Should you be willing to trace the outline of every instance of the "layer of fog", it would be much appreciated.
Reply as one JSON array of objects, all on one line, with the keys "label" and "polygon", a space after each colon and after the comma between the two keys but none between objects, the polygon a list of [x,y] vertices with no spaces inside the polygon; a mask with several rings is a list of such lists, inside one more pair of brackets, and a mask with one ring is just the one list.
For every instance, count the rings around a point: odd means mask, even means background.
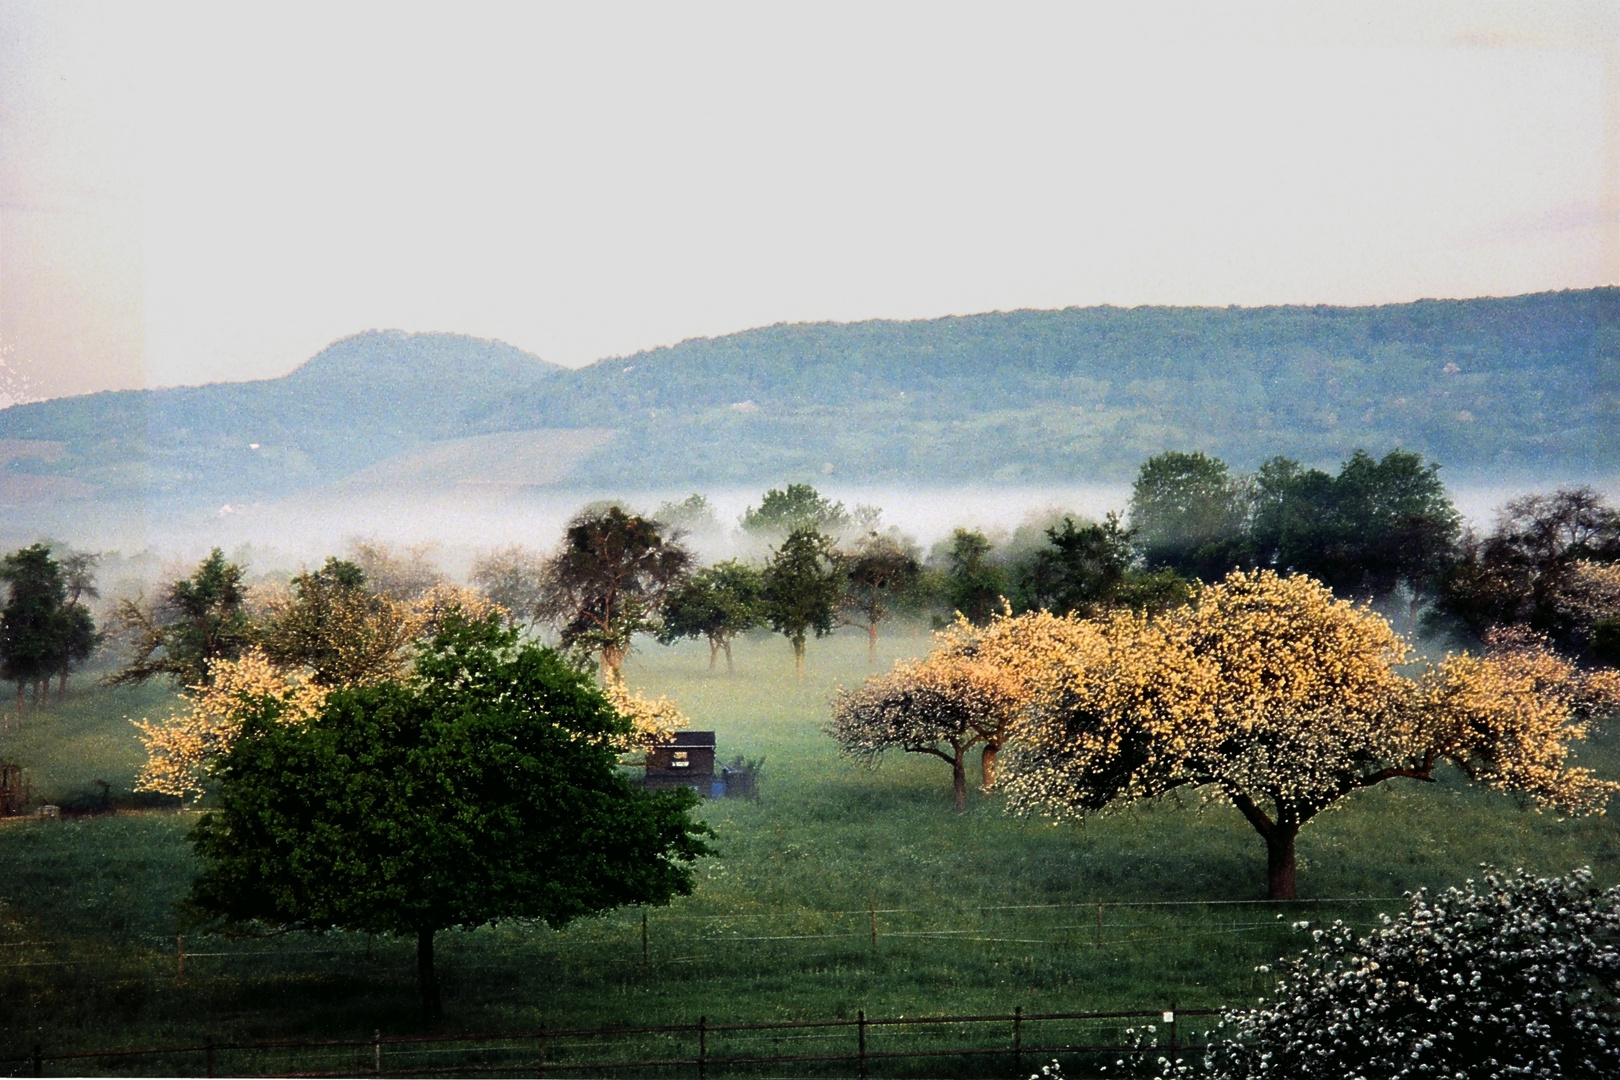
[{"label": "layer of fog", "polygon": [[[452,578],[464,580],[479,554],[515,544],[543,552],[554,548],[568,519],[589,503],[611,499],[644,514],[694,493],[691,489],[626,493],[474,488],[421,496],[392,492],[305,495],[283,501],[182,512],[67,504],[28,516],[14,513],[0,525],[0,540],[8,549],[42,538],[77,549],[105,552],[103,581],[109,593],[126,593],[187,572],[215,546],[247,565],[252,575],[282,575],[319,564],[329,555],[345,553],[358,539],[422,550]],[[960,525],[1003,536],[1022,524],[1064,511],[1095,519],[1128,508],[1129,485],[1016,486],[943,488],[827,486],[819,490],[849,507],[880,508],[879,528],[896,528],[926,551]],[[688,540],[705,560],[766,555],[763,545],[737,528],[744,511],[760,502],[761,488],[702,490],[715,511],[716,527],[694,530]],[[1500,505],[1527,490],[1519,487],[1470,485],[1451,489],[1455,504],[1471,526],[1488,529]],[[1620,477],[1586,481],[1611,495],[1620,489]]]}]

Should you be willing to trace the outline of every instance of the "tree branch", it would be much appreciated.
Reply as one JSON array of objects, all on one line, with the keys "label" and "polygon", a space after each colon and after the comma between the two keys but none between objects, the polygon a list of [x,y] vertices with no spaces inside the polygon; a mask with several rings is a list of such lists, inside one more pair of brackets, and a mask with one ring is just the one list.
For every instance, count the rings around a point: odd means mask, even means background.
[{"label": "tree branch", "polygon": [[1262,837],[1269,837],[1275,828],[1275,823],[1258,805],[1243,792],[1228,790],[1227,794],[1233,803]]}]

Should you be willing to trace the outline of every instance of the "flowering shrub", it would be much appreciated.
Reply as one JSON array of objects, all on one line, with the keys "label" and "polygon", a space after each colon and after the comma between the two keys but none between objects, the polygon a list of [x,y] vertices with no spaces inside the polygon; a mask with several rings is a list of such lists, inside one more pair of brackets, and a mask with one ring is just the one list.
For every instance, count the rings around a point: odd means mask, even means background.
[{"label": "flowering shrub", "polygon": [[631,732],[620,740],[620,749],[626,752],[668,741],[675,731],[688,728],[691,722],[674,701],[662,696],[652,699],[636,694],[620,678],[608,678],[602,689],[603,695],[618,713],[631,722]]},{"label": "flowering shrub", "polygon": [[1231,1037],[1213,1047],[1204,1065],[1215,1078],[1278,1078],[1282,1080],[1377,1080],[1424,1077],[1493,1080],[1515,1077],[1620,1077],[1620,1031],[1604,1007],[1613,1005],[1620,987],[1620,888],[1597,891],[1583,868],[1559,879],[1492,873],[1431,898],[1424,891],[1414,895],[1407,912],[1360,940],[1342,923],[1314,931],[1318,947],[1285,965],[1276,1000],[1250,1012],[1229,1014],[1223,1026]]},{"label": "flowering shrub", "polygon": [[272,703],[284,722],[300,723],[320,712],[328,691],[299,672],[291,672],[273,665],[260,650],[250,650],[239,660],[217,659],[209,661],[209,680],[187,690],[184,710],[164,722],[134,721],[148,755],[134,789],[193,799],[203,794],[210,764],[227,753],[241,729],[244,717]]}]

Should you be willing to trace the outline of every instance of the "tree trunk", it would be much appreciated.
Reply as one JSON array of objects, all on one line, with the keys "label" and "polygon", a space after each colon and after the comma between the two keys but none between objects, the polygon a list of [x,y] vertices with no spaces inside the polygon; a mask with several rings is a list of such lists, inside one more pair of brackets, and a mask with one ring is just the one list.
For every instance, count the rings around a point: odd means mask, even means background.
[{"label": "tree trunk", "polygon": [[793,645],[797,680],[802,683],[804,669],[805,643],[803,637],[793,638]]},{"label": "tree trunk", "polygon": [[66,699],[66,686],[68,678],[68,673],[65,668],[59,673],[58,686],[58,704],[64,703]]},{"label": "tree trunk", "polygon": [[965,748],[956,748],[953,763],[953,802],[955,810],[959,813],[966,812]]},{"label": "tree trunk", "polygon": [[734,674],[734,669],[731,642],[729,636],[724,642],[723,646],[727,662],[727,670],[728,676]]},{"label": "tree trunk", "polygon": [[609,646],[603,648],[601,654],[602,673],[604,681],[622,679],[622,665],[625,654],[624,650],[616,647]]},{"label": "tree trunk", "polygon": [[16,708],[16,715],[19,722],[20,723],[25,713],[25,682],[19,678],[17,685]]},{"label": "tree trunk", "polygon": [[1298,826],[1291,827],[1278,824],[1266,838],[1268,861],[1268,897],[1272,900],[1296,900],[1296,871],[1295,842],[1298,832]]},{"label": "tree trunk", "polygon": [[868,624],[869,646],[869,664],[875,664],[877,659],[876,654],[877,650],[878,630],[878,622],[874,620]]},{"label": "tree trunk", "polygon": [[42,686],[45,680],[35,679],[33,687],[32,705],[36,711],[42,706]]},{"label": "tree trunk", "polygon": [[710,639],[711,651],[709,665],[709,670],[711,674],[716,670],[718,654],[720,647],[714,639]]},{"label": "tree trunk", "polygon": [[437,1027],[442,1023],[443,1015],[439,984],[435,970],[434,943],[435,930],[417,930],[417,954],[419,985],[424,1023],[429,1027]]},{"label": "tree trunk", "polygon": [[988,791],[993,788],[996,776],[997,759],[1000,747],[1000,743],[986,742],[981,754],[981,785],[983,790]]}]

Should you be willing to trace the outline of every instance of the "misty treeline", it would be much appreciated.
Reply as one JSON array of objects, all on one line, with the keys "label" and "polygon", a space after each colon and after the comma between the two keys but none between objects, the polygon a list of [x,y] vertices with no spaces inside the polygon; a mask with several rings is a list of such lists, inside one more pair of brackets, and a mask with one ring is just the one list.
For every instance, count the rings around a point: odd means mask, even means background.
[{"label": "misty treeline", "polygon": [[[116,684],[163,676],[180,689],[207,683],[210,660],[238,658],[251,647],[319,671],[396,667],[413,633],[449,604],[492,605],[613,681],[638,635],[663,642],[702,638],[714,670],[740,636],[769,630],[788,639],[801,673],[809,641],[846,627],[866,634],[873,658],[882,629],[896,620],[942,628],[959,615],[977,626],[1004,612],[1093,615],[1115,608],[1162,612],[1233,571],[1264,569],[1310,575],[1343,597],[1370,602],[1419,631],[1471,645],[1499,627],[1528,627],[1585,662],[1620,663],[1620,513],[1589,487],[1562,488],[1506,502],[1486,532],[1466,528],[1432,462],[1402,450],[1377,458],[1358,451],[1331,473],[1278,456],[1243,474],[1204,452],[1158,453],[1140,466],[1127,512],[1095,521],[1057,509],[999,529],[958,528],[926,552],[870,506],[847,507],[804,483],[768,490],[730,530],[700,493],[643,513],[621,502],[591,502],[573,516],[552,548],[512,546],[476,557],[465,587],[453,584],[425,547],[402,549],[359,541],[315,571],[251,581],[248,567],[215,550],[190,573],[110,606],[98,627],[89,610],[99,556],[36,544],[5,556],[0,573],[8,592],[0,624],[0,675],[39,701],[106,641],[121,665],[107,677]],[[730,544],[733,556],[706,562],[699,553]]]}]

